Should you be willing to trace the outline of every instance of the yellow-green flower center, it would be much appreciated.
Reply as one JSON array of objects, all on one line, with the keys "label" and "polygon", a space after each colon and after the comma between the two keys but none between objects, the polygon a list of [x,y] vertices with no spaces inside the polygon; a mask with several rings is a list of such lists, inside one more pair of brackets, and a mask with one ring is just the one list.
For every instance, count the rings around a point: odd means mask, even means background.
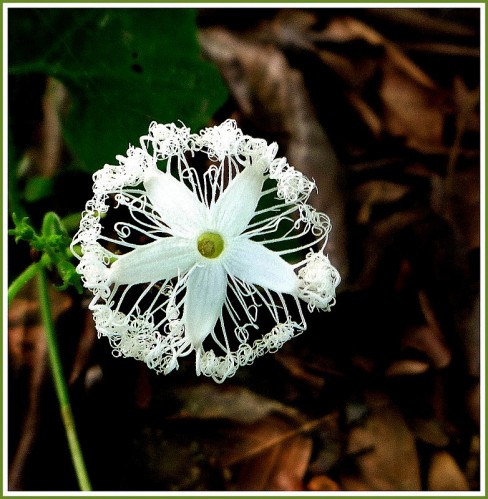
[{"label": "yellow-green flower center", "polygon": [[224,248],[224,241],[221,235],[217,233],[209,232],[205,232],[199,236],[197,243],[198,250],[202,256],[212,259],[218,257],[222,252]]}]

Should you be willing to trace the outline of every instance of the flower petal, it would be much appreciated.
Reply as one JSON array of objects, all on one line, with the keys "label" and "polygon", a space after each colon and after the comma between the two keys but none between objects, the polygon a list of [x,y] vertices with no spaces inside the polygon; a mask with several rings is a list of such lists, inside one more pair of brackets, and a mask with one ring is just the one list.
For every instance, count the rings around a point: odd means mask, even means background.
[{"label": "flower petal", "polygon": [[292,266],[284,260],[276,253],[261,244],[243,237],[235,239],[225,255],[225,266],[228,273],[250,284],[258,285],[269,289],[276,292],[285,293],[296,295],[298,288],[298,278],[294,271]]},{"label": "flower petal", "polygon": [[191,191],[184,183],[178,180],[170,174],[158,170],[150,173],[146,178],[144,182],[144,186],[146,190],[150,201],[165,223],[172,229],[175,235],[188,236],[206,228],[207,209],[199,200],[196,194]]},{"label": "flower petal", "polygon": [[248,166],[233,178],[233,179],[224,191],[219,197],[216,202],[210,209],[210,219],[212,223],[212,229],[214,228],[225,236],[232,237],[239,235],[244,231],[253,217],[261,194],[264,181],[264,176],[262,170],[253,166]]},{"label": "flower petal", "polygon": [[188,279],[184,307],[183,320],[186,330],[186,334],[195,349],[198,350],[204,340],[213,330],[222,311],[222,308],[225,301],[227,288],[227,277],[224,267],[219,263],[213,263],[204,266],[195,268],[190,275]]},{"label": "flower petal", "polygon": [[113,283],[118,285],[147,283],[172,278],[188,270],[197,261],[196,250],[192,241],[178,237],[167,237],[138,247],[130,252],[119,257],[111,266],[109,270],[109,284]]}]

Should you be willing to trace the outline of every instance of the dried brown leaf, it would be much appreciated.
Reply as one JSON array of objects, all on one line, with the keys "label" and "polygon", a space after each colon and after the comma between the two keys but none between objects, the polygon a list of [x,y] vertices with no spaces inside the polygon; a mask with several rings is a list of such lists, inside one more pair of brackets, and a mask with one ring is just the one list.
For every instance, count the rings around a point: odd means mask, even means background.
[{"label": "dried brown leaf", "polygon": [[[445,115],[451,108],[445,94],[439,90],[433,80],[408,57],[398,46],[387,39],[380,33],[361,21],[352,17],[338,17],[331,20],[324,33],[325,38],[343,42],[360,39],[373,46],[381,46],[384,51],[384,57],[377,60],[376,65],[381,67],[382,80],[378,92],[383,104],[383,111],[380,116],[361,96],[354,93],[350,94],[350,101],[377,138],[384,131],[393,136],[403,138],[408,146],[422,150],[439,150],[443,148],[443,136]],[[353,80],[346,74],[355,75],[355,67],[349,68],[345,62],[337,64],[335,59],[329,57],[329,61],[324,60],[344,78],[352,84]],[[364,73],[364,81],[371,80],[374,73],[370,71]]]},{"label": "dried brown leaf", "polygon": [[[324,385],[324,379],[322,375],[311,372],[311,370],[324,372],[326,366],[321,365],[309,365],[308,363],[304,363],[301,359],[296,356],[286,354],[281,351],[276,354],[276,359],[282,366],[292,377],[305,382],[308,386],[312,388],[313,392],[318,394]],[[318,360],[316,364],[320,364]]]},{"label": "dried brown leaf", "polygon": [[304,490],[303,479],[307,469],[312,449],[312,439],[299,436],[288,441],[285,445],[283,444],[265,452],[257,458],[249,461],[241,468],[237,484],[237,490],[290,491],[295,491]]},{"label": "dried brown leaf", "polygon": [[291,47],[312,50],[313,44],[310,39],[311,34],[314,26],[317,22],[317,16],[311,12],[299,9],[281,9],[271,21],[261,24],[261,29],[259,30],[260,40],[274,43],[283,47]]},{"label": "dried brown leaf", "polygon": [[479,248],[481,239],[480,232],[481,227],[480,218],[481,199],[480,178],[480,169],[476,168],[471,168],[468,170],[458,171],[454,174],[453,187],[451,194],[451,202],[453,218],[456,226],[463,238],[463,241],[467,251]]},{"label": "dried brown leaf", "polygon": [[[42,326],[39,305],[37,298],[37,293],[34,280],[22,289],[21,293],[14,299],[8,311],[8,326],[9,326],[8,337],[9,363],[14,370],[18,370],[22,368],[32,369],[36,365],[37,359],[37,349],[45,351],[45,336]],[[59,293],[52,286],[49,288],[52,316],[55,321],[62,313],[70,308],[72,304],[72,299],[65,293]]]},{"label": "dried brown leaf", "polygon": [[409,329],[403,341],[404,346],[418,349],[426,354],[431,360],[434,366],[440,369],[446,367],[451,361],[451,353],[445,341],[444,335],[439,324],[434,311],[431,306],[430,301],[427,295],[424,291],[419,291],[419,301],[421,309],[426,321],[426,325],[420,325]]},{"label": "dried brown leaf", "polygon": [[418,81],[387,60],[384,64],[382,81],[379,90],[379,94],[383,103],[383,114],[382,118],[384,127],[388,134],[394,137],[402,138],[407,146],[422,151],[438,151],[443,150],[444,130],[444,123],[448,104],[445,96],[430,85],[423,85]]},{"label": "dried brown leaf", "polygon": [[480,297],[479,294],[474,298],[471,308],[461,318],[459,327],[460,331],[460,335],[464,345],[467,359],[467,366],[469,375],[478,378],[480,377],[481,361],[481,355],[480,351],[481,347],[481,342],[480,338],[481,332],[480,328],[481,322]]},{"label": "dried brown leaf", "polygon": [[347,23],[352,31],[374,45],[380,45],[384,47],[386,54],[388,63],[407,76],[413,81],[426,88],[435,90],[436,86],[432,79],[423,71],[408,57],[404,53],[397,45],[389,41],[378,32],[364,23],[356,19],[348,18]]},{"label": "dried brown leaf", "polygon": [[461,76],[456,76],[454,79],[454,100],[458,117],[459,124],[458,125],[462,130],[462,132],[469,130],[480,131],[480,116],[479,112],[480,98],[480,88],[479,86],[471,90],[467,86]]},{"label": "dried brown leaf", "polygon": [[[304,490],[303,478],[308,467],[312,449],[312,440],[295,432],[292,437],[293,427],[280,418],[269,417],[250,428],[241,428],[241,435],[242,443],[240,456],[235,456],[232,461],[226,460],[225,464],[240,462],[238,477],[235,487],[241,490]],[[247,453],[245,447],[249,448]],[[261,449],[257,453],[256,449]]]},{"label": "dried brown leaf", "polygon": [[480,58],[480,52],[479,48],[449,43],[435,42],[410,42],[408,43],[402,43],[402,48],[408,52],[415,52],[424,54],[448,56],[471,58]]},{"label": "dried brown leaf", "polygon": [[433,455],[428,475],[428,491],[470,491],[469,485],[465,476],[452,456],[447,451],[439,451]]},{"label": "dried brown leaf", "polygon": [[[457,77],[454,81],[454,98],[456,106],[456,112],[455,133],[454,140],[450,149],[446,170],[445,181],[445,192],[446,214],[451,219],[455,218],[453,202],[459,201],[453,199],[456,193],[458,198],[460,197],[466,199],[465,194],[456,187],[456,171],[459,158],[461,154],[463,136],[468,129],[473,129],[479,132],[480,126],[478,108],[480,101],[480,91],[479,87],[471,91],[466,86],[461,78]],[[475,196],[474,204],[479,208],[479,196]],[[473,201],[466,206],[473,205]],[[459,202],[455,204],[459,204],[464,204]]]},{"label": "dried brown leaf", "polygon": [[349,101],[354,108],[358,113],[375,137],[376,139],[380,139],[384,131],[383,124],[381,118],[378,114],[361,96],[355,93],[351,92],[348,95]]},{"label": "dried brown leaf", "polygon": [[341,476],[340,482],[341,486],[341,490],[347,491],[368,492],[373,490],[368,482],[361,478],[357,476],[350,474],[345,474]]},{"label": "dried brown leaf", "polygon": [[341,425],[339,413],[334,413],[321,424],[314,433],[315,439],[317,443],[317,448],[314,453],[314,458],[309,467],[309,472],[313,475],[324,476],[330,472],[339,462],[342,456],[343,448],[343,435],[340,429]]},{"label": "dried brown leaf", "polygon": [[322,491],[329,491],[333,492],[341,490],[339,484],[329,477],[325,475],[317,475],[310,479],[310,480],[307,484],[307,489],[311,491],[317,492]]},{"label": "dried brown leaf", "polygon": [[431,78],[409,59],[397,45],[385,38],[382,34],[358,19],[349,16],[333,18],[322,35],[323,39],[332,40],[339,42],[347,42],[358,39],[364,40],[372,45],[383,47],[389,62],[400,71],[419,84],[428,88],[434,89],[435,85]]},{"label": "dried brown leaf", "polygon": [[68,384],[73,384],[86,369],[90,358],[90,354],[95,344],[97,337],[97,333],[91,313],[87,313],[85,316],[83,330],[78,345],[77,352],[76,352]]},{"label": "dried brown leaf", "polygon": [[398,201],[407,194],[411,187],[404,185],[384,180],[371,180],[360,185],[355,191],[355,195],[360,205],[357,217],[357,222],[360,224],[366,224],[369,222],[372,209],[374,205],[379,204]]},{"label": "dried brown leaf", "polygon": [[13,370],[18,372],[23,368],[33,368],[38,362],[39,351],[45,352],[45,336],[42,328],[39,324],[39,315],[38,304],[34,299],[26,298],[16,298],[12,303],[8,313],[8,341],[9,363]]},{"label": "dried brown leaf", "polygon": [[263,418],[272,412],[284,414],[290,417],[300,419],[300,415],[298,411],[279,402],[259,395],[244,387],[229,385],[218,385],[206,383],[193,386],[181,387],[173,394],[183,405],[177,418],[226,419],[241,423],[253,423]]},{"label": "dried brown leaf", "polygon": [[480,435],[473,435],[471,439],[469,452],[469,456],[465,468],[465,474],[468,481],[470,485],[470,490],[476,490],[480,489],[480,449],[481,451],[480,442]]},{"label": "dried brown leaf", "polygon": [[411,428],[416,438],[430,445],[440,448],[445,448],[450,442],[449,436],[439,420],[432,418],[428,419],[420,418],[415,418],[410,421]]},{"label": "dried brown leaf", "polygon": [[403,346],[406,348],[412,348],[420,351],[424,353],[429,357],[436,368],[442,368],[448,366],[451,360],[451,353],[445,342],[442,334],[428,325],[419,325],[408,329],[403,339]]},{"label": "dried brown leaf", "polygon": [[359,474],[352,482],[349,476],[340,477],[345,490],[355,490],[359,482],[365,484],[367,490],[398,491],[413,491],[421,489],[420,476],[420,467],[415,445],[415,441],[399,410],[389,404],[376,403],[372,407],[371,415],[367,420],[364,427],[355,427],[350,431],[348,445],[348,453],[354,455]]},{"label": "dried brown leaf", "polygon": [[413,375],[425,373],[430,367],[429,363],[423,361],[412,359],[404,359],[400,360],[396,360],[386,369],[385,374],[387,376],[394,376]]},{"label": "dried brown leaf", "polygon": [[466,399],[466,404],[468,412],[471,417],[472,421],[479,427],[480,423],[480,396],[481,398],[480,389],[480,384],[478,381],[471,389],[467,390]]},{"label": "dried brown leaf", "polygon": [[356,284],[359,290],[374,286],[377,278],[378,268],[385,256],[385,252],[388,251],[388,243],[401,231],[410,226],[422,220],[425,216],[425,212],[421,209],[414,209],[406,211],[398,211],[376,223],[369,225],[370,229],[368,237],[364,243],[364,263],[361,274]]},{"label": "dried brown leaf", "polygon": [[347,454],[352,455],[358,455],[373,451],[375,446],[375,438],[373,434],[370,429],[362,426],[355,426],[349,431],[348,440],[347,450]]},{"label": "dried brown leaf", "polygon": [[422,9],[416,8],[392,7],[394,8],[371,8],[367,9],[368,13],[384,23],[391,26],[400,26],[408,28],[414,34],[421,32],[424,36],[435,37],[442,35],[447,35],[451,37],[471,37],[476,36],[476,32],[471,28],[453,20],[446,19],[440,15],[434,16]]},{"label": "dried brown leaf", "polygon": [[228,441],[232,443],[232,448],[226,450],[220,459],[224,466],[229,466],[253,457],[261,453],[283,444],[299,435],[304,435],[321,427],[330,425],[330,421],[335,419],[337,415],[327,415],[317,419],[304,422],[299,424],[281,416],[275,415],[269,415],[264,418],[250,425],[244,425],[237,426],[227,432]]}]

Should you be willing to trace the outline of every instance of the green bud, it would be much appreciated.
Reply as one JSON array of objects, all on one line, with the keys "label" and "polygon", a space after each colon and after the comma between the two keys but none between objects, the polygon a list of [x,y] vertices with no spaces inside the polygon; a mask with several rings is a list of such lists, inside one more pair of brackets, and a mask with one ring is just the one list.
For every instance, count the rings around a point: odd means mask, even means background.
[{"label": "green bud", "polygon": [[53,212],[47,212],[44,217],[42,227],[42,235],[46,238],[55,235],[59,236],[68,237],[68,234],[61,221],[61,220],[57,214]]},{"label": "green bud", "polygon": [[8,231],[9,235],[15,236],[15,241],[18,242],[19,240],[32,241],[36,237],[36,233],[32,226],[30,225],[28,217],[24,217],[20,221],[15,214],[11,215],[15,225],[15,228]]}]

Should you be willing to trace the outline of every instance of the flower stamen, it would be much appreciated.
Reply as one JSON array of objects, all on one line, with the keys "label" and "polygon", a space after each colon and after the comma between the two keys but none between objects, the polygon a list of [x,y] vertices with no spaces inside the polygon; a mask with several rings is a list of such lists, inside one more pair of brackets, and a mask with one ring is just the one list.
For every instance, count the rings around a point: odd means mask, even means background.
[{"label": "flower stamen", "polygon": [[217,233],[209,232],[205,232],[198,237],[197,243],[197,247],[200,254],[206,258],[212,259],[219,257],[222,252],[224,248],[224,241],[221,235]]}]

